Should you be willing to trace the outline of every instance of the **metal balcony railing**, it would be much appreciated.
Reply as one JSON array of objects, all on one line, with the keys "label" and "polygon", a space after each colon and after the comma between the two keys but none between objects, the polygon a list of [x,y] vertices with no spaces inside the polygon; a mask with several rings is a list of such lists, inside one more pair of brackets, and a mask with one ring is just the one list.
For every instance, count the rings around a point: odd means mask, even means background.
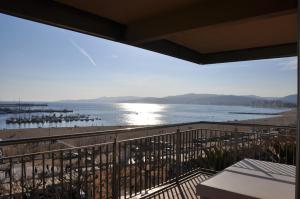
[{"label": "metal balcony railing", "polygon": [[[235,130],[195,129],[184,131],[177,130],[176,132],[125,140],[117,140],[116,136],[112,142],[33,153],[9,156],[0,158],[0,198],[110,198],[129,198],[138,194],[142,194],[149,190],[179,179],[196,170],[201,170],[205,172],[217,172],[238,161],[245,158],[251,158],[289,164],[295,164],[296,158],[296,132],[294,127],[263,126],[245,126],[247,130],[241,131],[235,128]],[[42,142],[46,142],[50,140],[34,138],[30,140],[12,140],[0,143],[0,147],[15,147],[19,144]],[[69,137],[67,136],[49,138],[52,143],[54,139],[69,139],[77,137],[73,135]]]}]

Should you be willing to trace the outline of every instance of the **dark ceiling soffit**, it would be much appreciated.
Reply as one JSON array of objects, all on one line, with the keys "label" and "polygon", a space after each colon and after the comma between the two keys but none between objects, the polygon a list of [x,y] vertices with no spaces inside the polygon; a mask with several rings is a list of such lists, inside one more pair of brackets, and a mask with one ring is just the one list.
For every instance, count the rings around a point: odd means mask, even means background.
[{"label": "dark ceiling soffit", "polygon": [[117,41],[124,40],[124,36],[126,28],[125,26],[110,20],[77,9],[55,2],[51,0],[0,0],[0,12],[11,15],[55,26],[72,30],[95,36]]},{"label": "dark ceiling soffit", "polygon": [[200,1],[188,7],[184,7],[178,10],[167,13],[163,13],[155,17],[137,22],[133,24],[129,24],[126,33],[126,41],[130,43],[140,44],[146,42],[148,42],[160,39],[167,35],[192,29],[213,25],[230,22],[238,21],[250,18],[257,17],[264,18],[276,15],[281,15],[296,12],[297,4],[297,0],[230,0],[224,1],[210,0],[208,1]]},{"label": "dark ceiling soffit", "polygon": [[[55,26],[72,30],[99,37],[117,41],[127,43],[124,39],[126,28],[124,25],[115,22],[68,6],[49,0],[0,0],[0,12],[35,21]],[[290,44],[242,50],[225,52],[220,53],[202,54],[198,52],[167,40],[159,40],[137,45],[139,47],[167,55],[199,64],[208,64],[226,62],[243,61],[255,59],[262,59],[293,56],[296,56],[296,44]],[[293,2],[295,1],[288,0],[288,2]]]},{"label": "dark ceiling soffit", "polygon": [[175,43],[167,40],[158,40],[160,41],[155,41],[144,44],[137,46],[139,47],[156,52],[170,56],[188,61],[199,64],[210,64],[228,62],[245,61],[249,60],[268,59],[282,57],[289,57],[297,55],[297,44],[295,43],[279,45],[266,47],[260,47],[242,50],[230,51],[218,53],[214,53],[202,54],[198,52]]},{"label": "dark ceiling soffit", "polygon": [[260,47],[241,50],[231,51],[216,53],[202,54],[203,57],[201,61],[202,64],[211,64],[229,62],[246,61],[264,59],[270,59],[275,58],[288,57],[297,56],[297,43],[289,43],[291,44],[274,45],[276,46]]},{"label": "dark ceiling soffit", "polygon": [[199,64],[201,60],[202,58],[203,60],[202,54],[201,54],[196,51],[192,50],[180,45],[170,41],[166,40],[157,40],[159,41],[154,41],[150,42],[137,46],[138,47],[145,49],[163,54],[177,58],[192,62]]}]

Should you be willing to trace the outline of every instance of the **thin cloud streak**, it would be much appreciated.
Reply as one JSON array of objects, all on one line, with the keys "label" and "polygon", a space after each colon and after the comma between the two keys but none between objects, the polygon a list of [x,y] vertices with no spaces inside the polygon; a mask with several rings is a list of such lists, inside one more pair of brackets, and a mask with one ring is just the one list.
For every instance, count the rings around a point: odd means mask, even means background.
[{"label": "thin cloud streak", "polygon": [[115,54],[112,54],[110,57],[114,59],[118,58],[119,56]]},{"label": "thin cloud streak", "polygon": [[77,44],[74,40],[69,40],[72,45],[83,55],[88,58],[88,59],[92,65],[96,66],[96,64],[92,57],[84,50],[86,49],[84,49]]}]

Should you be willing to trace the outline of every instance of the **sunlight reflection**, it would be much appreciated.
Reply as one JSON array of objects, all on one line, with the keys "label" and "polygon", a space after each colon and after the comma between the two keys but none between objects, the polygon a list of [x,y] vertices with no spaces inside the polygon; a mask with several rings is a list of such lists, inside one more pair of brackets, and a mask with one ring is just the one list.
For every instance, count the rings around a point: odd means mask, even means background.
[{"label": "sunlight reflection", "polygon": [[160,114],[166,107],[166,105],[154,104],[134,103],[120,103],[119,105],[124,111],[129,112],[124,116],[127,118],[124,118],[128,124],[135,125],[152,125],[161,124],[162,122],[161,117],[163,116]]}]

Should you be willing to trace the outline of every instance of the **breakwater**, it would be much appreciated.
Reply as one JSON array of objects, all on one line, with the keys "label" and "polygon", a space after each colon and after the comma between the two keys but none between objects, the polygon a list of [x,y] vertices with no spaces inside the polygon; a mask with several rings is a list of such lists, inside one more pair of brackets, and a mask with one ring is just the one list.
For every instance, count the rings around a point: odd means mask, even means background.
[{"label": "breakwater", "polygon": [[25,109],[9,108],[0,108],[0,114],[12,114],[29,113],[68,113],[73,112],[73,110],[65,109]]}]

